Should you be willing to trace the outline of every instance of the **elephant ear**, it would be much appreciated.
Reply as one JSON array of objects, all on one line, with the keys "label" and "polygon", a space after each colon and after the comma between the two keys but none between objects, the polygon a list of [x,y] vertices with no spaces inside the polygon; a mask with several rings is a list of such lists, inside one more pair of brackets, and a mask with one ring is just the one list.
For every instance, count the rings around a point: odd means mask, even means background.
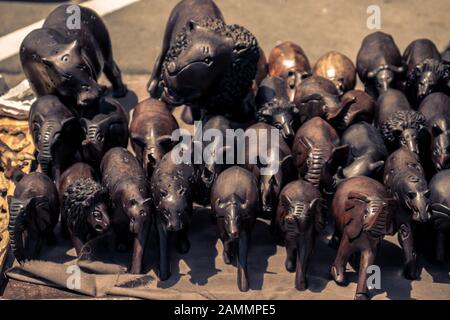
[{"label": "elephant ear", "polygon": [[319,233],[325,228],[326,224],[326,218],[325,214],[326,210],[326,202],[321,198],[316,198],[311,202],[310,206],[313,213],[314,212],[315,216],[314,217],[314,226],[317,232]]},{"label": "elephant ear", "polygon": [[345,203],[345,212],[349,215],[348,220],[344,229],[350,239],[353,239],[359,236],[363,229],[363,213],[369,201],[366,195],[358,192],[350,192],[347,199]]}]

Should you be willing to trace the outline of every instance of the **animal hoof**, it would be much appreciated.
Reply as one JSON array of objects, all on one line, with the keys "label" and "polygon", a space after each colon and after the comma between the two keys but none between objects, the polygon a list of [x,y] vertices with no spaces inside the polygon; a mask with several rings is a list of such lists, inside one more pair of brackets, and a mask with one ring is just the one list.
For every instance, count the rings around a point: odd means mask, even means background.
[{"label": "animal hoof", "polygon": [[345,279],[344,274],[343,272],[339,272],[337,268],[334,266],[333,265],[330,272],[333,279],[338,285],[343,286],[345,285]]},{"label": "animal hoof", "polygon": [[299,291],[304,291],[308,288],[308,284],[306,280],[302,281],[301,281],[297,283],[296,282],[295,288]]},{"label": "animal hoof", "polygon": [[287,271],[293,273],[291,272],[295,272],[296,268],[296,264],[291,260],[290,259],[286,259],[285,263],[285,267]]},{"label": "animal hoof", "polygon": [[249,289],[249,284],[247,281],[243,283],[239,283],[238,286],[239,290],[242,292],[247,292]]},{"label": "animal hoof", "polygon": [[126,96],[128,92],[128,91],[127,87],[124,85],[122,86],[116,90],[113,91],[113,97],[116,98],[121,98]]},{"label": "animal hoof", "polygon": [[369,298],[367,294],[365,293],[356,293],[354,297],[354,300],[369,300]]},{"label": "animal hoof", "polygon": [[409,280],[417,280],[419,277],[419,271],[416,263],[414,262],[409,262],[406,266],[403,273],[405,278]]}]

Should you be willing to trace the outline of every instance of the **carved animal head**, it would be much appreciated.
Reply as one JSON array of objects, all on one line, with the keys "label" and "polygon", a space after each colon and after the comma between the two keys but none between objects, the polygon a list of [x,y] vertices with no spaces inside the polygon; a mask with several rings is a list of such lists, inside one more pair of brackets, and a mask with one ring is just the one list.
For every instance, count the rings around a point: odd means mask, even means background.
[{"label": "carved animal head", "polygon": [[[259,57],[259,48],[256,40],[252,34],[244,28],[236,25],[226,25],[222,20],[206,19],[190,21],[177,36],[174,44],[170,47],[163,64],[162,77],[164,85],[163,100],[174,105],[179,105],[195,101],[201,98],[205,100],[205,106],[213,105],[219,102],[227,106],[237,101],[241,102],[246,95],[256,74]],[[212,95],[207,97],[206,94]]]},{"label": "carved animal head", "polygon": [[442,116],[438,116],[429,121],[430,131],[432,137],[431,144],[431,157],[434,164],[438,172],[439,171],[445,169],[450,168],[450,120]]},{"label": "carved animal head", "polygon": [[417,99],[420,101],[428,95],[433,92],[435,92],[442,79],[444,78],[445,69],[439,60],[433,59],[425,59],[422,63],[418,65],[413,69],[408,78],[408,85],[413,87],[417,89]]},{"label": "carved animal head", "polygon": [[213,205],[213,209],[219,219],[223,219],[226,232],[231,239],[235,239],[239,237],[241,226],[242,220],[246,219],[250,216],[247,214],[249,203],[249,199],[243,199],[238,195],[234,193],[227,197],[223,198],[219,197]]},{"label": "carved animal head", "polygon": [[316,228],[320,226],[316,224],[317,217],[321,216],[324,205],[323,199],[319,198],[315,198],[310,202],[306,201],[292,200],[287,194],[283,194],[280,199],[281,204],[284,208],[284,212],[282,220],[280,221],[282,229],[289,233],[300,234],[306,232],[312,225],[316,225]]},{"label": "carved animal head", "polygon": [[430,218],[430,214],[428,209],[429,205],[429,199],[430,192],[428,188],[427,183],[423,177],[415,174],[411,173],[403,179],[401,179],[400,184],[398,190],[394,193],[394,197],[403,205],[408,209],[411,214],[414,221],[421,222],[426,222]]},{"label": "carved animal head", "polygon": [[257,122],[263,122],[271,125],[279,129],[282,136],[287,142],[291,142],[294,136],[299,124],[297,120],[297,116],[299,111],[295,104],[282,99],[274,99],[271,101],[266,103],[258,110],[256,115],[257,119]]},{"label": "carved animal head", "polygon": [[378,92],[380,94],[386,91],[393,86],[392,84],[397,74],[402,73],[406,70],[404,66],[399,67],[391,65],[381,65],[376,69],[368,72],[367,77],[369,81],[374,81]]},{"label": "carved animal head", "polygon": [[69,185],[63,196],[63,209],[67,217],[68,228],[73,232],[82,234],[84,233],[91,232],[99,235],[108,231],[110,227],[110,219],[108,213],[108,198],[106,190],[98,183],[91,179],[80,179]]},{"label": "carved animal head", "polygon": [[375,107],[375,101],[370,95],[363,91],[359,90],[350,90],[343,95],[341,99],[340,106],[341,110],[338,116],[334,118],[330,121],[337,131],[341,132],[353,124],[358,122],[365,121],[371,123],[373,119]]}]

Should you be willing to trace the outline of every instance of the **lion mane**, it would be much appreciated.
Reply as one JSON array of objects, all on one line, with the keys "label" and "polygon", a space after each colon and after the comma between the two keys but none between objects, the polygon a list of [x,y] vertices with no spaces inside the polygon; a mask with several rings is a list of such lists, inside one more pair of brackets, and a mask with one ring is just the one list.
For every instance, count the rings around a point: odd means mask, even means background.
[{"label": "lion mane", "polygon": [[[214,108],[218,106],[226,108],[239,106],[242,102],[250,89],[252,81],[256,75],[257,69],[257,64],[260,55],[257,41],[253,34],[244,27],[237,25],[227,25],[222,20],[216,19],[207,18],[196,21],[199,26],[213,31],[224,37],[232,39],[233,44],[232,59],[231,67],[227,69],[221,80],[207,96],[201,98],[201,102],[202,106]],[[188,45],[190,41],[186,26],[178,33],[174,44],[172,44],[167,53],[163,65],[163,74],[166,65],[170,62],[175,60]]]},{"label": "lion mane", "polygon": [[273,115],[286,112],[286,110],[289,110],[294,112],[298,111],[298,110],[295,104],[284,99],[282,99],[274,98],[274,99],[270,101],[263,104],[256,114],[256,118],[258,122],[267,122],[267,117],[264,115],[269,115],[267,114]]},{"label": "lion mane", "polygon": [[402,131],[409,128],[413,129],[418,130],[425,126],[426,120],[424,116],[420,112],[412,111],[398,111],[394,113],[382,124],[381,128],[381,132],[385,140],[391,143],[395,141],[398,137],[393,133],[396,131]]}]

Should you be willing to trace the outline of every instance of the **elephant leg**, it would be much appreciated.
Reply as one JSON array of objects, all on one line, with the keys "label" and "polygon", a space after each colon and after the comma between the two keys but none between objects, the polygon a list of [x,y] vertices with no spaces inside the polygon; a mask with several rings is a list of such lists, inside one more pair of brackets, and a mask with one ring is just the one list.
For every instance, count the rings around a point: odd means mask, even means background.
[{"label": "elephant leg", "polygon": [[446,237],[444,233],[440,231],[437,231],[436,240],[436,261],[440,262],[444,262],[445,258],[445,243]]},{"label": "elephant leg", "polygon": [[341,239],[339,246],[334,263],[332,264],[331,271],[331,275],[334,281],[339,285],[345,285],[345,268],[347,263],[350,256],[354,250],[354,246],[350,242],[348,236],[344,233]]},{"label": "elephant leg", "polygon": [[248,231],[244,229],[242,233],[239,235],[238,250],[238,257],[237,261],[238,273],[237,277],[238,287],[241,292],[245,292],[249,290],[248,272],[247,267],[248,248],[249,240],[249,235]]},{"label": "elephant leg", "polygon": [[127,93],[127,88],[124,84],[122,80],[122,77],[121,72],[118,66],[112,58],[105,65],[103,70],[106,77],[109,81],[111,84],[113,88],[113,97],[117,98],[124,97]]},{"label": "elephant leg", "polygon": [[291,236],[290,237],[287,233],[286,236],[285,242],[286,250],[286,254],[285,267],[288,272],[294,272],[296,267],[297,255],[297,243],[295,237],[295,235]]},{"label": "elephant leg", "polygon": [[314,233],[313,228],[310,228],[305,234],[297,238],[297,252],[296,267],[295,288],[300,291],[306,290],[308,286],[306,275],[310,259],[312,254],[314,243]]},{"label": "elephant leg", "polygon": [[133,274],[140,274],[142,269],[142,260],[144,253],[147,238],[148,232],[148,223],[146,223],[140,232],[134,236],[133,249],[132,261],[131,268],[130,272]]},{"label": "elephant leg", "polygon": [[188,252],[190,248],[190,242],[188,238],[188,229],[187,227],[177,232],[177,249],[180,254],[184,254]]},{"label": "elephant leg", "polygon": [[405,260],[404,277],[410,280],[414,280],[418,279],[419,275],[416,254],[414,247],[413,237],[412,233],[411,224],[407,222],[400,225],[398,232],[398,239],[401,246],[403,250]]},{"label": "elephant leg", "polygon": [[232,241],[228,236],[225,230],[223,219],[217,219],[217,224],[219,232],[219,236],[223,244],[223,259],[225,264],[231,264],[232,258]]},{"label": "elephant leg", "polygon": [[358,280],[356,292],[354,299],[357,300],[368,300],[367,274],[367,268],[373,264],[375,260],[375,254],[376,250],[367,249],[361,252],[360,263],[358,274]]},{"label": "elephant leg", "polygon": [[157,223],[158,232],[159,240],[159,249],[160,247],[159,254],[160,261],[159,268],[159,277],[161,281],[167,280],[170,276],[170,263],[168,243],[168,233],[164,225],[160,223]]}]

